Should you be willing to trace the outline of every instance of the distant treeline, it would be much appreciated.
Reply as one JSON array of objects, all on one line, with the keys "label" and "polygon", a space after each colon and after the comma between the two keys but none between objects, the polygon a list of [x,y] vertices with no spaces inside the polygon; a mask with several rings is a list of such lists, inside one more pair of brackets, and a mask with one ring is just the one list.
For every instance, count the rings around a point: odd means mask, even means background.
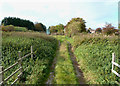
[{"label": "distant treeline", "polygon": [[35,28],[33,22],[32,22],[28,20],[24,20],[19,18],[13,17],[7,17],[9,18],[5,17],[2,21],[2,24],[6,26],[7,25],[12,25],[21,27],[25,27],[29,30],[34,30]]},{"label": "distant treeline", "polygon": [[40,31],[46,31],[46,26],[41,23],[37,23],[37,25],[35,24],[34,26],[34,23],[28,20],[18,18],[14,17],[6,17],[2,20],[1,25],[7,26],[8,25],[18,26],[21,27],[25,27],[29,30]]}]

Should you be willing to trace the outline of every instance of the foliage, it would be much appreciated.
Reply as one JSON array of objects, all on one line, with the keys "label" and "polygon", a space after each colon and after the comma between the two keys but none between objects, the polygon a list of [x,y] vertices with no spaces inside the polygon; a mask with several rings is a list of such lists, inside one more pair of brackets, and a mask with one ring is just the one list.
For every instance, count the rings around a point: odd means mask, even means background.
[{"label": "foliage", "polygon": [[55,26],[50,26],[49,29],[50,29],[50,33],[57,33],[57,28],[56,30]]},{"label": "foliage", "polygon": [[102,31],[102,29],[101,28],[97,28],[96,31],[97,33],[101,33]]},{"label": "foliage", "polygon": [[120,29],[120,25],[119,23],[118,29]]},{"label": "foliage", "polygon": [[64,31],[64,25],[63,24],[59,24],[59,25],[49,27],[51,33],[55,33],[62,34],[64,33],[63,29]]},{"label": "foliage", "polygon": [[69,21],[66,26],[65,33],[66,35],[70,37],[71,36],[75,34],[76,33],[86,32],[86,28],[84,27],[86,27],[85,22],[86,24],[85,20],[82,20],[84,19],[77,17],[79,18],[71,18],[73,19]]},{"label": "foliage", "polygon": [[8,25],[12,25],[21,27],[25,27],[29,30],[34,30],[35,27],[34,26],[33,22],[32,22],[28,20],[24,20],[19,18],[13,17],[7,17],[9,18],[6,17],[2,20],[1,25],[6,25],[4,26]]},{"label": "foliage", "polygon": [[1,27],[2,31],[7,31],[5,32],[10,31],[15,31],[15,29],[13,25],[9,25],[5,26],[2,25]]},{"label": "foliage", "polygon": [[[116,55],[116,59],[115,62],[119,64],[118,49],[119,40],[118,42],[118,36],[110,35],[112,36],[106,36],[102,34],[85,34],[81,33],[76,35],[71,38],[67,38],[64,36],[54,36],[58,39],[62,41],[62,42],[68,40],[66,41],[71,41],[71,42],[74,47],[74,53],[76,56],[78,62],[80,66],[80,69],[82,69],[82,71],[86,80],[86,83],[91,84],[115,84],[115,80],[116,81],[120,82],[119,77],[118,77],[114,74],[111,72],[112,64],[111,65],[112,58],[112,54],[114,51]],[[120,71],[118,67],[115,67],[115,69],[119,74],[120,72]]]},{"label": "foliage", "polygon": [[[3,32],[2,49],[2,64],[4,68],[7,68],[18,60],[18,51],[21,51],[22,53],[21,57],[22,56],[23,56],[29,53],[30,53],[30,48],[32,44],[33,48],[34,56],[33,58],[30,58],[30,56],[24,59],[22,65],[23,65],[23,69],[27,68],[22,77],[21,81],[17,83],[35,84],[39,84],[44,83],[45,79],[46,81],[47,76],[49,73],[50,69],[49,69],[53,60],[56,51],[57,45],[57,40],[55,38],[49,37],[46,35],[41,33],[33,32]],[[19,67],[17,66],[14,67],[14,68],[5,73],[5,78],[12,73]],[[11,78],[7,83],[9,84],[14,80],[15,80],[18,74],[17,74]]]},{"label": "foliage", "polygon": [[15,31],[24,31],[24,32],[28,30],[24,27],[15,27]]},{"label": "foliage", "polygon": [[[111,43],[116,44],[118,43],[117,39],[118,40],[117,36],[112,36],[114,35],[110,36],[106,36],[103,34],[79,34],[73,37],[74,40],[73,45],[75,48],[76,48],[82,44],[84,43],[85,44],[90,44],[103,43],[101,42],[106,43],[107,40],[111,41],[109,43],[113,44]],[[106,40],[106,41],[105,42],[105,40]]]},{"label": "foliage", "polygon": [[4,26],[2,25],[1,27],[2,31],[8,32],[15,31],[26,31],[28,30],[24,27],[18,27],[11,25]]},{"label": "foliage", "polygon": [[105,27],[103,27],[103,33],[107,35],[110,35],[114,33],[115,31],[115,27],[111,26],[113,25],[111,24],[106,23]]},{"label": "foliage", "polygon": [[[92,35],[88,34],[86,35],[80,34],[82,35],[75,36],[73,37],[74,41],[73,45],[74,45],[75,54],[77,58],[77,60],[84,74],[85,78],[87,81],[87,83],[92,84],[112,84],[116,82],[114,81],[119,81],[119,79],[116,75],[111,72],[112,63],[111,65],[112,57],[112,53],[115,52],[116,56],[116,62],[119,63],[118,58],[118,37],[116,36],[107,36],[107,37],[103,35]],[[119,70],[116,66],[115,70],[119,73]],[[88,77],[89,76],[91,77]]]},{"label": "foliage", "polygon": [[46,31],[46,26],[41,23],[37,23],[33,26],[35,26],[35,31]]},{"label": "foliage", "polygon": [[64,27],[64,25],[63,24],[58,24],[60,25],[56,25],[55,29],[56,28],[58,32],[58,34],[63,34],[64,32],[63,33]]}]

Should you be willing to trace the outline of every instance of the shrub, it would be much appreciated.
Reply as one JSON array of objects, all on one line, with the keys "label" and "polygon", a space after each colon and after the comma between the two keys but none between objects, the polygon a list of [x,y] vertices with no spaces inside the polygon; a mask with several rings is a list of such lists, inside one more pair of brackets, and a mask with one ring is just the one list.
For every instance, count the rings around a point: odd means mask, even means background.
[{"label": "shrub", "polygon": [[15,27],[15,31],[25,31],[23,32],[27,31],[27,28],[23,27]]},{"label": "shrub", "polygon": [[6,26],[1,26],[3,32],[4,31],[15,31],[15,29],[13,25],[8,25]]}]

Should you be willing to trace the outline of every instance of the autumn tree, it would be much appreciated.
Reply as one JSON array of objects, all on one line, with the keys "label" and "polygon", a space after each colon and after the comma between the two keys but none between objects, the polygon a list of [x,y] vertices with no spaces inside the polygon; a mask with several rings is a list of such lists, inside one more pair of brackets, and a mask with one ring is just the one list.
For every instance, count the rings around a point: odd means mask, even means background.
[{"label": "autumn tree", "polygon": [[111,35],[112,34],[116,32],[114,31],[116,31],[114,26],[111,25],[113,24],[106,23],[105,27],[103,27],[103,31],[102,32],[107,35]]},{"label": "autumn tree", "polygon": [[98,33],[101,33],[102,31],[102,29],[101,28],[97,28],[95,31]]}]

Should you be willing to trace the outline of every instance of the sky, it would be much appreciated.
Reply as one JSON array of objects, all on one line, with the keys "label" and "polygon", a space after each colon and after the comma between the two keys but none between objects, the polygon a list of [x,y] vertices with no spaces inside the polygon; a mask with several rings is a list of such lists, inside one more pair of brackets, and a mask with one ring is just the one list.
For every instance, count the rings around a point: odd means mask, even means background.
[{"label": "sky", "polygon": [[6,17],[17,17],[22,19],[26,19],[32,21],[33,23],[38,22],[42,23],[47,26],[47,29],[50,26],[54,26],[60,24],[66,25],[72,18],[76,18],[78,17],[83,18],[86,22],[86,27],[89,28],[95,29],[99,27],[103,28],[106,22],[111,23],[117,28],[118,28],[118,1],[120,0],[0,0],[0,21]]}]

